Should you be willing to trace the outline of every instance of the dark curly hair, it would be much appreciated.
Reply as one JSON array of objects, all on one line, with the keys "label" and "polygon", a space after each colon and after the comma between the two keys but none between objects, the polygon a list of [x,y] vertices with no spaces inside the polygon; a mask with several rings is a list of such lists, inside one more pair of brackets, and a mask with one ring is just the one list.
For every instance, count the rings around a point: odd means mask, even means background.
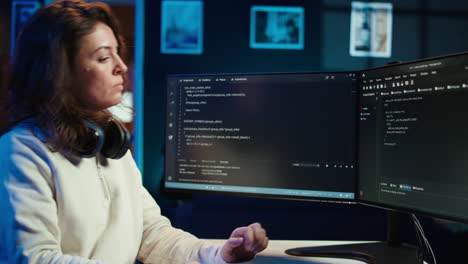
[{"label": "dark curly hair", "polygon": [[9,118],[8,129],[27,119],[34,120],[35,124],[46,132],[48,144],[52,151],[75,150],[80,152],[83,148],[84,140],[89,132],[84,120],[98,124],[105,129],[112,116],[107,110],[95,111],[83,107],[76,99],[72,90],[73,77],[71,75],[71,71],[78,52],[78,45],[81,38],[91,32],[96,24],[101,22],[109,26],[115,35],[119,46],[119,55],[124,58],[124,42],[119,30],[117,22],[108,5],[101,3],[89,3],[79,0],[61,0],[40,9],[27,21],[18,37],[8,85],[6,109]]}]

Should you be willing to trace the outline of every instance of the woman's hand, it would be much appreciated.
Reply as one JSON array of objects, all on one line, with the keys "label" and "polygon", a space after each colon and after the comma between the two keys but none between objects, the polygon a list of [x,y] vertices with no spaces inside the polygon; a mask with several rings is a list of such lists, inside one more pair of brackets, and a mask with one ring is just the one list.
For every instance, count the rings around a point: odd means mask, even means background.
[{"label": "woman's hand", "polygon": [[237,262],[246,261],[252,259],[255,255],[263,250],[267,247],[268,243],[268,238],[265,229],[263,229],[259,223],[250,224],[252,225],[237,228],[233,231],[229,239],[226,241],[221,250],[221,255],[225,262]]}]

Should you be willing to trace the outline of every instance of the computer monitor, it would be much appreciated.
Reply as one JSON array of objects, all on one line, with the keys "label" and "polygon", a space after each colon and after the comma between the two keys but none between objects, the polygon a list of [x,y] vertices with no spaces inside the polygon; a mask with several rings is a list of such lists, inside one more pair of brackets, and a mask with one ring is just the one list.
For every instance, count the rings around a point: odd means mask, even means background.
[{"label": "computer monitor", "polygon": [[468,124],[467,120],[468,108],[468,52],[404,63],[360,71],[359,99],[358,152],[358,201],[362,203],[468,223]]},{"label": "computer monitor", "polygon": [[340,257],[380,263],[421,263],[420,248],[402,243],[398,238],[398,228],[394,220],[394,212],[421,214],[468,223],[468,165],[468,125],[465,121],[468,106],[468,52],[445,56],[395,64],[354,72],[245,74],[174,76],[168,78],[166,158],[165,187],[169,190],[205,191],[297,199],[342,201],[380,207],[390,211],[388,243],[366,243],[357,245],[291,249],[286,253],[304,256]]},{"label": "computer monitor", "polygon": [[278,198],[353,202],[355,198],[355,169],[356,93],[357,81],[355,72],[312,72],[308,73],[275,73],[168,76],[167,83],[166,152],[164,185],[167,191],[194,191],[217,192]]}]

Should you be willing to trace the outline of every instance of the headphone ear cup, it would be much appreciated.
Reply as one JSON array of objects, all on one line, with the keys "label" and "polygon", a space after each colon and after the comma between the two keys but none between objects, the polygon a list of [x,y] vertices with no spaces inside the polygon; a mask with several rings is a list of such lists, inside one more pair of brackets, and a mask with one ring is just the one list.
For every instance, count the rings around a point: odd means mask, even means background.
[{"label": "headphone ear cup", "polygon": [[114,159],[119,159],[125,155],[129,149],[131,144],[132,140],[130,132],[126,129],[124,125],[117,121],[110,120],[108,126],[105,132],[106,136],[106,139],[102,148],[101,153],[104,157]]},{"label": "headphone ear cup", "polygon": [[77,154],[83,158],[91,158],[96,156],[101,150],[102,149],[105,142],[105,134],[102,128],[99,126],[91,122],[84,120],[83,122],[86,124],[90,131],[89,135],[87,137],[84,142],[80,151],[77,151]]}]

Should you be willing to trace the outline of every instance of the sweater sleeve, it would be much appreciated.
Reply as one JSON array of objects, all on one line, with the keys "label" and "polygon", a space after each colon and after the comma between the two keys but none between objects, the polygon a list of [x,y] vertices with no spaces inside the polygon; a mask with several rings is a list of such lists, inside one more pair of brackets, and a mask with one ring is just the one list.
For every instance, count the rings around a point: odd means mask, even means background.
[{"label": "sweater sleeve", "polygon": [[172,227],[168,219],[161,215],[160,209],[154,200],[144,187],[141,188],[143,205],[143,237],[138,256],[138,260],[146,264],[183,264],[192,261],[198,261],[203,264],[223,264],[227,263],[222,258],[220,253],[221,245],[200,239],[185,231]]},{"label": "sweater sleeve", "polygon": [[62,235],[59,229],[53,179],[53,168],[47,156],[48,151],[46,146],[39,140],[31,134],[10,132],[0,139],[0,208],[1,212],[0,223],[0,253],[0,263],[2,258],[8,263],[76,263],[97,264],[102,262],[87,259],[77,256],[62,254],[60,243]]}]

